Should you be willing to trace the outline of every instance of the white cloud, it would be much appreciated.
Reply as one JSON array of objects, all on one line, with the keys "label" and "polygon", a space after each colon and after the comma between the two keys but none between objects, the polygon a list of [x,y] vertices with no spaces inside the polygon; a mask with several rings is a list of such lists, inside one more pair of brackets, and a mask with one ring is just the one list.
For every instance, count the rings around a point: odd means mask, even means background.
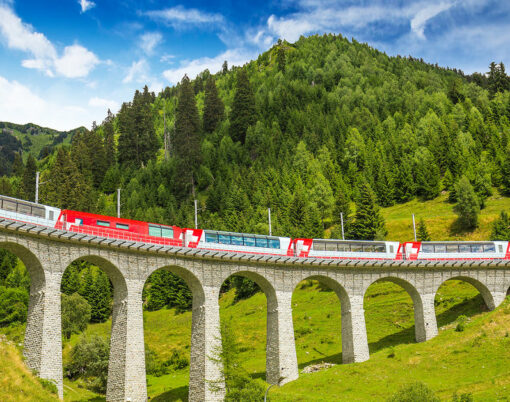
[{"label": "white cloud", "polygon": [[78,3],[80,4],[81,8],[81,13],[84,13],[94,7],[95,7],[96,4],[94,2],[87,0],[79,0]]},{"label": "white cloud", "polygon": [[138,82],[142,82],[148,80],[149,65],[145,59],[141,59],[138,61],[134,61],[131,65],[126,76],[125,77],[122,82],[125,83]]},{"label": "white cloud", "polygon": [[99,60],[94,53],[79,45],[72,45],[65,48],[62,56],[54,61],[55,67],[57,72],[62,75],[69,78],[73,78],[86,77],[89,73],[99,62]]},{"label": "white cloud", "polygon": [[449,9],[453,6],[453,3],[441,3],[437,4],[431,4],[419,10],[411,20],[411,28],[414,33],[421,39],[425,39],[424,31],[426,25],[429,20],[435,17],[441,13]]},{"label": "white cloud", "polygon": [[213,74],[219,71],[222,67],[224,61],[227,60],[229,66],[236,65],[242,65],[251,60],[257,57],[257,53],[247,51],[243,49],[231,49],[213,58],[204,57],[202,58],[182,62],[178,68],[165,70],[162,75],[172,84],[176,84],[181,81],[182,77],[186,74],[191,79],[195,78],[199,73],[207,69]]},{"label": "white cloud", "polygon": [[152,33],[146,33],[141,36],[139,45],[142,50],[148,55],[152,55],[154,52],[154,48],[159,45],[162,41],[163,37],[162,36],[159,32],[156,32]]},{"label": "white cloud", "polygon": [[110,100],[97,97],[92,97],[94,98],[89,99],[88,105],[95,108],[101,108],[105,110],[110,109],[114,114],[119,108],[119,103],[113,100]]},{"label": "white cloud", "polygon": [[96,55],[80,45],[74,45],[65,47],[63,54],[60,58],[54,46],[42,33],[36,32],[32,26],[23,22],[18,16],[14,14],[13,10],[5,5],[0,4],[0,33],[9,48],[24,51],[33,57],[22,61],[22,67],[40,70],[52,77],[57,73],[60,75],[71,78],[84,77],[100,62]]},{"label": "white cloud", "polygon": [[87,126],[94,120],[98,120],[105,115],[103,111],[94,114],[85,107],[78,105],[70,105],[64,102],[60,103],[53,102],[34,93],[27,87],[16,81],[9,81],[0,75],[0,121],[7,121],[20,124],[25,124],[30,122],[44,126],[60,130],[69,130],[82,125]]},{"label": "white cloud", "polygon": [[183,28],[204,25],[210,26],[213,25],[218,25],[224,22],[224,17],[220,14],[212,13],[208,13],[195,9],[187,9],[180,5],[178,6],[161,10],[154,10],[146,12],[143,14],[154,20],[160,21],[169,25],[175,28]]}]

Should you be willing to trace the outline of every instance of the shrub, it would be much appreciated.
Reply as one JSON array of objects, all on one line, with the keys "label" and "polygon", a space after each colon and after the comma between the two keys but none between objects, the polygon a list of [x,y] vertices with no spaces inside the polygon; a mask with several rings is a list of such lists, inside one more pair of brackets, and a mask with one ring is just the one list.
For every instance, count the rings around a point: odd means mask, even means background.
[{"label": "shrub", "polygon": [[452,402],[472,402],[474,401],[473,397],[471,393],[462,393],[460,396],[455,393],[454,394],[452,400]]},{"label": "shrub", "polygon": [[458,317],[457,321],[458,321],[457,325],[455,329],[456,332],[464,332],[467,319],[468,318],[464,315],[462,315]]},{"label": "shrub", "polygon": [[101,393],[105,393],[106,389],[108,369],[109,347],[109,339],[94,335],[89,337],[82,336],[78,344],[75,345],[71,351],[71,362],[65,368],[65,375],[71,379],[75,379],[79,377],[85,380],[89,387],[95,391]]},{"label": "shrub", "polygon": [[415,383],[410,385],[405,386],[391,397],[388,400],[388,402],[438,402],[441,400],[436,396],[435,396],[434,392],[424,384],[420,382]]},{"label": "shrub", "polygon": [[39,381],[43,387],[44,388],[48,390],[52,393],[56,395],[58,394],[58,390],[57,386],[54,382],[53,380],[38,378]]},{"label": "shrub", "polygon": [[91,318],[91,307],[85,299],[77,293],[75,293],[70,296],[63,294],[61,295],[62,305],[62,333],[65,338],[69,339],[73,333],[78,334],[85,330]]},{"label": "shrub", "polygon": [[14,323],[22,323],[26,322],[27,316],[29,295],[25,288],[6,288],[0,285],[0,327]]}]

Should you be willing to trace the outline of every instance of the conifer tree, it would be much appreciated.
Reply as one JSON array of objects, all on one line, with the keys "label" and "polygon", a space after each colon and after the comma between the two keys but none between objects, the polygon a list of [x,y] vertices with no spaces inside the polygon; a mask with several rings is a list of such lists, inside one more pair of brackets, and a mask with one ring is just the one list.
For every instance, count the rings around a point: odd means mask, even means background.
[{"label": "conifer tree", "polygon": [[383,239],[387,233],[384,220],[375,202],[375,197],[368,183],[365,180],[360,187],[360,195],[356,203],[356,208],[355,219],[351,227],[350,238],[358,240],[368,240]]},{"label": "conifer tree", "polygon": [[106,164],[107,169],[116,164],[116,157],[115,142],[114,135],[115,137],[113,122],[114,116],[108,108],[107,116],[103,122],[104,143]]},{"label": "conifer tree", "polygon": [[61,292],[67,295],[71,295],[80,291],[81,284],[79,267],[79,263],[72,263],[64,272],[61,282]]},{"label": "conifer tree", "polygon": [[30,154],[29,154],[22,178],[22,195],[24,199],[31,201],[35,201],[36,172],[37,168],[36,161],[34,157]]},{"label": "conifer tree", "polygon": [[257,119],[256,110],[255,99],[247,73],[244,68],[243,68],[238,71],[237,76],[236,89],[233,102],[232,109],[230,116],[230,136],[234,142],[238,141],[244,144],[247,130],[249,126],[255,124]]},{"label": "conifer tree", "polygon": [[203,125],[204,131],[210,133],[214,131],[223,117],[224,113],[224,106],[222,101],[218,94],[218,91],[213,77],[209,76],[206,83],[205,90],[204,106],[203,117]]},{"label": "conifer tree", "polygon": [[492,231],[490,237],[491,240],[495,240],[510,241],[510,218],[507,212],[501,211],[499,218],[493,222]]},{"label": "conifer tree", "polygon": [[200,141],[200,125],[198,111],[196,104],[195,97],[189,78],[185,75],[181,82],[176,113],[176,119],[172,142],[175,155],[177,159],[177,178],[182,189],[186,189],[190,188],[193,196],[195,192],[195,183],[199,167],[201,162]]},{"label": "conifer tree", "polygon": [[91,322],[105,322],[109,317],[111,313],[111,299],[112,301],[110,283],[107,275],[101,270],[96,273],[90,302],[91,308]]},{"label": "conifer tree", "polygon": [[12,169],[15,176],[21,177],[25,168],[22,158],[19,152],[15,152],[14,155],[13,165]]},{"label": "conifer tree", "polygon": [[503,162],[502,173],[501,181],[503,193],[506,195],[510,196],[510,151],[506,151],[506,156]]},{"label": "conifer tree", "polygon": [[426,241],[430,241],[432,239],[431,238],[426,227],[425,221],[422,217],[419,222],[417,233],[417,237],[420,242]]},{"label": "conifer tree", "polygon": [[462,228],[467,229],[475,229],[478,225],[478,217],[480,210],[478,199],[468,179],[464,175],[456,186],[457,203],[454,208],[454,211],[459,215],[458,220]]},{"label": "conifer tree", "polygon": [[277,49],[277,61],[278,71],[280,71],[284,73],[286,68],[286,60],[285,49],[284,49],[282,44],[280,44]]}]

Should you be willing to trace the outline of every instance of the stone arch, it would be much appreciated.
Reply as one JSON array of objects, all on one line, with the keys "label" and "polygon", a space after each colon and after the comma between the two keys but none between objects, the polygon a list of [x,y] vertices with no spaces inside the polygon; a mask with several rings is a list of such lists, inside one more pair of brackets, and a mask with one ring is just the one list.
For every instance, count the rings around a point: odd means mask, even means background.
[{"label": "stone arch", "polygon": [[426,318],[428,311],[424,306],[424,301],[421,294],[417,289],[414,284],[404,279],[394,276],[389,275],[387,276],[383,276],[376,279],[369,283],[365,288],[363,294],[364,298],[369,287],[373,284],[379,282],[391,282],[403,288],[409,295],[413,303],[415,330],[415,338],[416,342],[422,342],[437,334],[437,326],[434,320],[433,324]]},{"label": "stone arch", "polygon": [[[341,332],[342,354],[342,359],[343,363],[349,363],[363,361],[368,358],[363,351],[361,354],[355,342],[355,333],[358,333],[356,324],[360,324],[364,332],[364,320],[361,324],[352,314],[351,299],[344,286],[341,285],[337,280],[325,275],[310,275],[301,280],[299,283],[306,280],[315,280],[333,290],[340,301],[341,321]],[[293,292],[294,292],[299,284],[294,287]]]},{"label": "stone arch", "polygon": [[[30,276],[31,280],[31,291],[37,292],[44,287],[46,279],[44,270],[38,257],[30,250],[26,247],[14,242],[0,242],[0,249],[4,249],[10,252],[20,259],[25,266]],[[32,289],[32,286],[38,287]]]},{"label": "stone arch", "polygon": [[482,297],[488,309],[492,310],[496,307],[496,303],[494,299],[493,295],[486,285],[477,279],[468,276],[460,275],[455,276],[455,275],[445,279],[439,284],[435,290],[434,295],[436,294],[438,290],[446,281],[453,280],[458,280],[466,282],[470,284],[478,290]]}]

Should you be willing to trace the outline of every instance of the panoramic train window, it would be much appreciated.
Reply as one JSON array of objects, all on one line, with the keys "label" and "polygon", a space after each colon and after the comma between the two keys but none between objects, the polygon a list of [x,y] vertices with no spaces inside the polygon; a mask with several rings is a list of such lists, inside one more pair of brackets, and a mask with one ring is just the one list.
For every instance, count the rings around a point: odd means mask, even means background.
[{"label": "panoramic train window", "polygon": [[8,211],[15,212],[17,207],[15,202],[8,200],[3,200],[3,209]]},{"label": "panoramic train window", "polygon": [[205,242],[212,243],[229,244],[239,246],[260,247],[267,248],[271,248],[280,249],[280,242],[279,238],[271,238],[264,236],[245,235],[236,233],[228,234],[230,233],[225,233],[205,232]]},{"label": "panoramic train window", "polygon": [[96,223],[98,226],[109,227],[110,227],[110,222],[107,221],[97,220]]},{"label": "panoramic train window", "polygon": [[469,253],[496,252],[496,248],[494,244],[422,244],[422,252],[427,253]]},{"label": "panoramic train window", "polygon": [[218,235],[214,233],[210,233],[206,232],[205,237],[205,241],[208,242],[214,243],[218,243]]},{"label": "panoramic train window", "polygon": [[368,252],[372,253],[377,252],[386,252],[386,247],[384,243],[350,243],[330,241],[322,241],[314,240],[312,244],[312,250],[321,251],[348,252]]},{"label": "panoramic train window", "polygon": [[173,238],[173,229],[171,228],[162,227],[161,229],[162,233],[161,237],[166,238]]},{"label": "panoramic train window", "polygon": [[483,245],[483,251],[486,252],[496,252],[496,249],[494,244],[489,244],[487,245]]},{"label": "panoramic train window", "polygon": [[161,228],[157,226],[153,225],[149,225],[149,235],[152,236],[157,237],[161,237]]},{"label": "panoramic train window", "polygon": [[256,243],[255,242],[255,238],[253,237],[244,237],[244,245],[246,246],[255,247]]},{"label": "panoramic train window", "polygon": [[129,229],[129,225],[120,223],[116,223],[115,226],[118,229],[128,230]]}]

